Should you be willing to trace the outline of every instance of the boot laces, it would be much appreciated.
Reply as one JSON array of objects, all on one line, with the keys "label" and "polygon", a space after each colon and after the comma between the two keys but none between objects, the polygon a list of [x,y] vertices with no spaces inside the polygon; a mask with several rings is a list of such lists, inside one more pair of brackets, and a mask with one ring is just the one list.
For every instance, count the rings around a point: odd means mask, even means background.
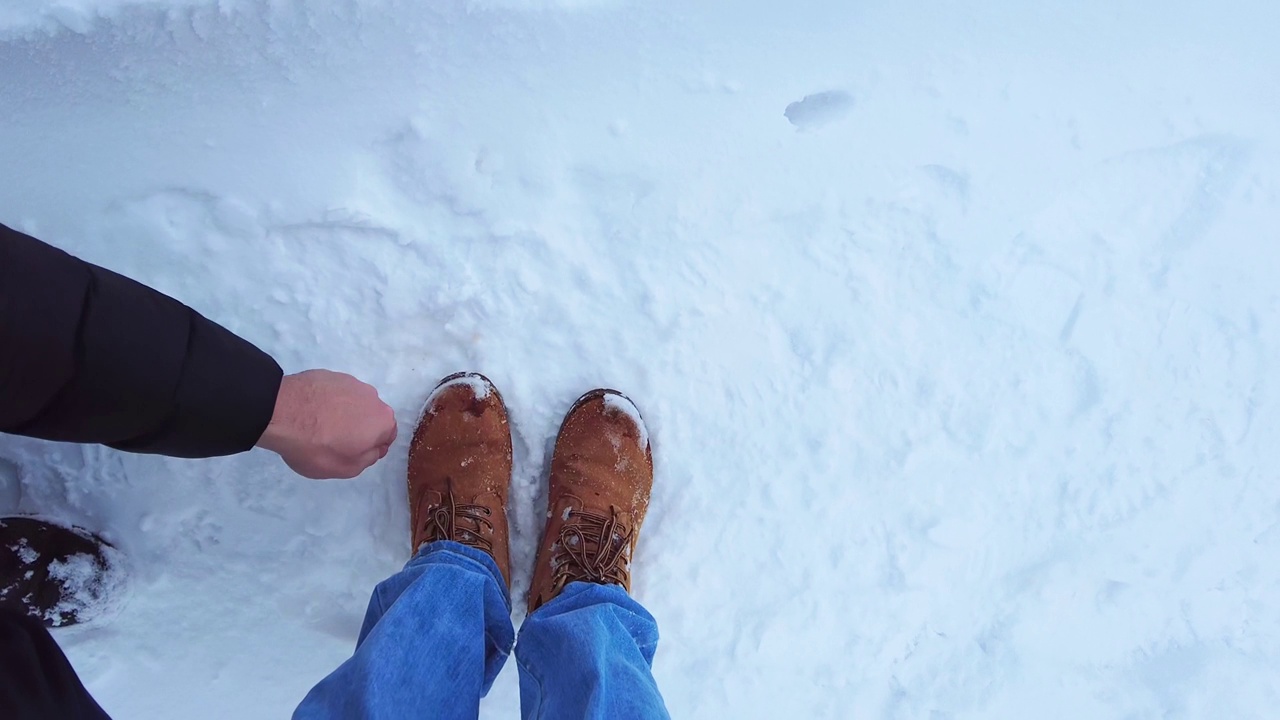
[{"label": "boot laces", "polygon": [[[491,534],[495,526],[489,518],[493,511],[485,505],[457,503],[450,480],[448,491],[440,504],[428,507],[425,516],[425,542],[449,540],[480,549],[491,554],[493,553],[492,541],[483,535],[487,532]],[[460,521],[468,523],[470,527],[460,526]]]},{"label": "boot laces", "polygon": [[611,506],[608,516],[582,511],[573,511],[568,522],[561,528],[554,558],[553,587],[558,590],[575,580],[599,584],[614,584],[626,586],[629,578],[629,555],[634,529],[623,527],[616,507]]}]

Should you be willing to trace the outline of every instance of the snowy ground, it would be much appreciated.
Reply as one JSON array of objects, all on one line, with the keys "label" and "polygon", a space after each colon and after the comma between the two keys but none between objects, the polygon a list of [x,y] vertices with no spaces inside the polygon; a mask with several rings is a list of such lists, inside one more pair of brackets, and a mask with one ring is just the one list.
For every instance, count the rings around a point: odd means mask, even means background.
[{"label": "snowy ground", "polygon": [[[1280,205],[1280,4],[1270,1],[927,2],[247,0],[6,0],[0,21],[0,219],[172,293],[272,352],[289,371],[324,365],[376,383],[407,427],[436,379],[460,368],[485,371],[505,393],[515,430],[515,594],[527,589],[549,444],[562,414],[579,393],[604,383],[628,391],[646,414],[654,436],[658,488],[640,552],[635,593],[658,616],[664,636],[654,671],[675,717],[1076,718],[1272,718],[1280,704]],[[1,506],[60,517],[108,534],[129,556],[130,588],[109,618],[56,635],[103,705],[119,718],[284,718],[310,686],[350,653],[370,587],[406,559],[405,444],[356,482],[303,482],[267,453],[196,463],[0,438]],[[486,719],[517,716],[513,664],[483,706]]]}]

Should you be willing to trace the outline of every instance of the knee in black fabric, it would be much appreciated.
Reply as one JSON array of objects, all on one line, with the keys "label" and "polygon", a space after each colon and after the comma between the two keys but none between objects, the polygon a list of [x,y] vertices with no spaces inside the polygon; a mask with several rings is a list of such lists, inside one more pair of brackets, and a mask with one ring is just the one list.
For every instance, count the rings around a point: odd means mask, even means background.
[{"label": "knee in black fabric", "polygon": [[39,620],[17,612],[0,610],[0,717],[10,720],[108,720],[107,716],[89,694],[56,642]]}]

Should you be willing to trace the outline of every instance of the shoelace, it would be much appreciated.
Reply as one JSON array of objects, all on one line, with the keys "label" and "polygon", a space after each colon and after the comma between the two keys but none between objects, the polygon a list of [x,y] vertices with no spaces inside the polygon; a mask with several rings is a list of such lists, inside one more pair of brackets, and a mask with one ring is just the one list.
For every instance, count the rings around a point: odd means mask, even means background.
[{"label": "shoelace", "polygon": [[627,557],[634,530],[622,527],[616,507],[611,506],[608,516],[574,510],[569,521],[562,527],[559,536],[558,551],[554,558],[553,586],[557,591],[571,582],[582,581],[600,584],[616,584],[626,586],[628,578]]},{"label": "shoelace", "polygon": [[[425,526],[426,541],[449,540],[480,549],[493,554],[492,541],[483,537],[482,533],[487,529],[493,531],[493,523],[488,519],[492,512],[490,508],[476,504],[457,504],[450,482],[449,490],[442,504],[428,508],[425,519]],[[475,523],[475,529],[457,527],[459,518]]]}]

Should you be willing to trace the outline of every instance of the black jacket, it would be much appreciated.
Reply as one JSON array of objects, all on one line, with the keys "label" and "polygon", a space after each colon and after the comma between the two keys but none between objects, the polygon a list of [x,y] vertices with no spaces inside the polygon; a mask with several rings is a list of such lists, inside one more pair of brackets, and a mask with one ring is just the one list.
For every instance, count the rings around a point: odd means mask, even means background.
[{"label": "black jacket", "polygon": [[182,304],[158,292],[0,225],[0,431],[54,440],[105,444],[122,450],[190,458],[234,454],[254,447],[271,418],[283,371],[270,356]]}]

